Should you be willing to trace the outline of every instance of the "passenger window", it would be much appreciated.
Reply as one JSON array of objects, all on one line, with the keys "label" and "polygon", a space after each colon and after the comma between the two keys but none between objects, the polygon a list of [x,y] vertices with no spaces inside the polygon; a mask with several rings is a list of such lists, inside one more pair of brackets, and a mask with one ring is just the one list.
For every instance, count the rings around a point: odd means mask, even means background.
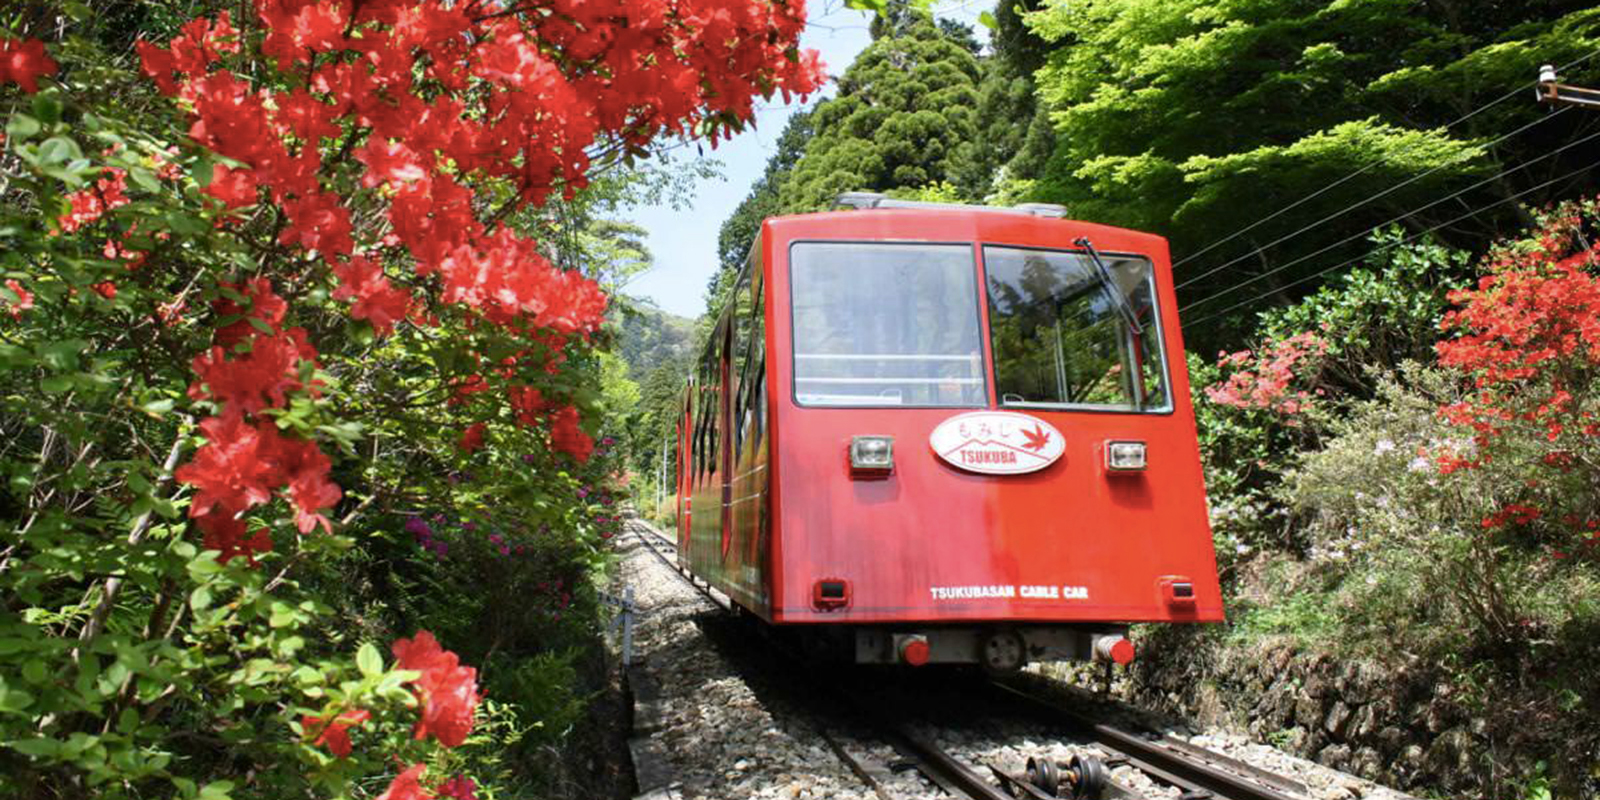
[{"label": "passenger window", "polygon": [[1164,411],[1170,409],[1156,307],[1151,262],[1139,257],[1103,255],[1104,277],[1087,253],[985,246],[984,255],[997,392],[1003,406],[1066,406],[1115,411]]},{"label": "passenger window", "polygon": [[[746,322],[746,344],[739,353],[739,393],[734,414],[736,437],[735,452],[737,458],[742,460],[750,451],[750,439],[755,421],[758,391],[763,378],[765,349],[763,284],[758,250],[752,252],[751,263],[747,267],[748,287],[742,291],[741,306],[744,310],[742,317]],[[759,427],[753,433],[759,438]]]},{"label": "passenger window", "polygon": [[803,406],[981,406],[987,399],[979,326],[978,293],[971,245],[800,242],[791,247],[795,398]]}]

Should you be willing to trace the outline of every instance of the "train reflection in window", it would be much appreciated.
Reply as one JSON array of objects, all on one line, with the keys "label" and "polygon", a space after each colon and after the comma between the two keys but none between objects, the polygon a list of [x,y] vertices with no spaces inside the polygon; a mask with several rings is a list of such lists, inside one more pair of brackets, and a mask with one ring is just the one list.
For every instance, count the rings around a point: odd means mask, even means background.
[{"label": "train reflection in window", "polygon": [[1102,281],[1091,258],[1085,253],[985,246],[984,257],[997,392],[1002,406],[1070,407],[1118,411],[1168,411],[1171,407],[1155,310],[1151,263],[1144,258],[1102,255],[1110,280]]}]

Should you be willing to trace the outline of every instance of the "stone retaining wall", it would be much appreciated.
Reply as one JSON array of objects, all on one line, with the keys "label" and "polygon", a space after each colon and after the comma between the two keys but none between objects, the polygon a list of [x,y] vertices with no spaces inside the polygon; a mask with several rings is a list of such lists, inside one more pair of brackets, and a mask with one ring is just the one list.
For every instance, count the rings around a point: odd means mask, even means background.
[{"label": "stone retaining wall", "polygon": [[[1346,772],[1406,791],[1451,794],[1479,789],[1481,776],[1475,774],[1477,744],[1472,726],[1452,700],[1448,689],[1417,665],[1392,671],[1367,663],[1342,662],[1322,653],[1304,651],[1289,640],[1270,639],[1251,645],[1230,647],[1203,633],[1163,633],[1157,638],[1140,642],[1139,658],[1129,669],[1117,669],[1111,682],[1111,694],[1141,708],[1186,719],[1195,724],[1247,733],[1257,740]],[[1104,688],[1103,667],[1052,667],[1046,672],[1084,687]]]}]

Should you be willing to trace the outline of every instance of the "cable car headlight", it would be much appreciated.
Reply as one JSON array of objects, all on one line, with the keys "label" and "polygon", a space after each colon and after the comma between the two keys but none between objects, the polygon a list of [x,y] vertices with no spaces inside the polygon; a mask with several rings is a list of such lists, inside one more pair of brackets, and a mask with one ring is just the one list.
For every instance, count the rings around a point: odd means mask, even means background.
[{"label": "cable car headlight", "polygon": [[850,465],[853,470],[880,471],[890,471],[893,467],[893,437],[878,435],[859,435],[852,437],[849,449]]},{"label": "cable car headlight", "polygon": [[1142,441],[1107,441],[1106,446],[1106,467],[1109,472],[1132,472],[1143,471],[1147,465],[1147,452],[1146,443]]}]

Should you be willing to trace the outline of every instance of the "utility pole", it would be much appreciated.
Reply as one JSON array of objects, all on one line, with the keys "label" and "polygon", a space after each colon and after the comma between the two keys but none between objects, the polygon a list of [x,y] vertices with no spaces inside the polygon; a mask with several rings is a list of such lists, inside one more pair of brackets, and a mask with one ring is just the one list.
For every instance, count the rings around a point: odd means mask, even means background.
[{"label": "utility pole", "polygon": [[1536,91],[1540,103],[1576,105],[1592,107],[1600,107],[1600,90],[1563,84],[1558,81],[1555,67],[1551,65],[1543,65],[1540,69],[1538,84]]}]

